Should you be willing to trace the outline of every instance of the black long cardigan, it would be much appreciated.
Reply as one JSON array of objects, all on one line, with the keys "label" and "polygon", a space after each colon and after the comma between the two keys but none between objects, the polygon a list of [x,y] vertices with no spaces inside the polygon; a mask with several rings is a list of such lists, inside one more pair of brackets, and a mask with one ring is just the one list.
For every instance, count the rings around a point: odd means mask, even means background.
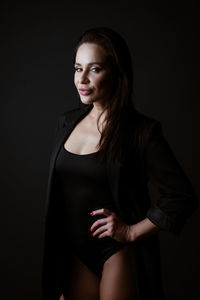
[{"label": "black long cardigan", "polygon": [[[118,213],[124,220],[127,224],[133,224],[142,220],[147,217],[162,230],[166,230],[176,235],[180,234],[187,219],[197,207],[197,198],[192,186],[176,159],[162,133],[161,123],[136,111],[133,118],[137,118],[137,123],[140,140],[140,150],[130,151],[124,164],[110,163],[107,166],[108,175],[111,189]],[[59,116],[55,139],[51,156],[47,189],[47,198],[45,208],[45,215],[44,219],[45,229],[42,282],[44,300],[58,300],[63,291],[63,287],[67,285],[67,279],[73,266],[70,254],[70,245],[67,244],[67,235],[63,230],[65,223],[61,198],[62,197],[61,190],[55,174],[55,161],[60,148],[64,143],[76,125],[91,109],[94,105],[83,105],[83,106],[66,112]],[[165,299],[162,286],[160,262],[160,247],[157,233],[150,236],[134,242],[130,244],[134,252],[136,258],[137,286],[139,295],[141,300],[152,299],[157,300],[161,300]],[[154,200],[150,195],[150,185],[152,185],[156,191]]]}]

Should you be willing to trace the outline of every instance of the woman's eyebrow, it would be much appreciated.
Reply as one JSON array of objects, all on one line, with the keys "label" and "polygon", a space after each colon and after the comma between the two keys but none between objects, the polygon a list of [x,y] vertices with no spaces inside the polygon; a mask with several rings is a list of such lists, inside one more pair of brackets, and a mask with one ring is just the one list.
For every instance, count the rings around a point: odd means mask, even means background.
[{"label": "woman's eyebrow", "polygon": [[[100,65],[104,65],[100,62],[91,62],[89,63],[88,64],[88,65],[99,64]],[[80,66],[82,64],[75,62],[75,65],[79,65]]]}]

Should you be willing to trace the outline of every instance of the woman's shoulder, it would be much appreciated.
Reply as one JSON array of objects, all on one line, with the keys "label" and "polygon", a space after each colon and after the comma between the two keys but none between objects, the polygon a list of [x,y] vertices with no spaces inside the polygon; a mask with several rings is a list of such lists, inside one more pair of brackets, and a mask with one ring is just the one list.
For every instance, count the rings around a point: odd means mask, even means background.
[{"label": "woman's shoulder", "polygon": [[150,131],[154,128],[161,128],[161,122],[157,119],[149,116],[135,109],[134,110],[133,115],[132,120],[133,118],[134,127],[141,131],[146,132],[152,132]]},{"label": "woman's shoulder", "polygon": [[70,121],[72,119],[79,113],[81,108],[80,107],[76,107],[65,111],[61,113],[60,112],[59,118],[66,119],[66,121]]},{"label": "woman's shoulder", "polygon": [[81,114],[85,112],[90,109],[90,106],[88,105],[83,105],[85,106],[80,106],[72,108],[61,113],[60,114],[58,117],[60,121],[65,123],[69,123],[75,119]]},{"label": "woman's shoulder", "polygon": [[129,113],[128,129],[127,134],[131,144],[134,145],[135,149],[140,151],[146,147],[148,145],[152,138],[157,137],[161,137],[162,135],[162,129],[161,122],[156,119],[141,112],[135,109],[130,112]]},{"label": "woman's shoulder", "polygon": [[158,122],[160,121],[155,118],[151,117],[150,116],[143,113],[138,110],[135,109],[134,111],[134,115],[137,120],[139,123],[139,124],[144,126],[145,127],[146,127],[150,126],[151,128],[151,125],[157,122]]}]

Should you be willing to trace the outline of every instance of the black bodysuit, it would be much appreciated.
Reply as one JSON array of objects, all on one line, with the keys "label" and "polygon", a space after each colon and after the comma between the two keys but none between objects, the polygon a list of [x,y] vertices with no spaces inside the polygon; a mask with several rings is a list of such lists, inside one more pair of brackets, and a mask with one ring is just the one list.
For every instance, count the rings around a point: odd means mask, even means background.
[{"label": "black bodysuit", "polygon": [[69,239],[69,244],[72,248],[72,252],[77,256],[100,278],[104,262],[113,254],[123,247],[124,243],[119,242],[110,237],[97,238],[98,235],[92,237],[89,228],[97,219],[107,217],[103,215],[91,216],[89,213],[96,209],[107,208],[112,211],[116,211],[109,185],[105,165],[100,164],[95,158],[97,152],[82,155],[69,152],[65,149],[63,144],[61,148],[56,161],[56,172],[61,184],[63,191],[65,207],[65,212],[67,223],[66,234],[66,238]]}]

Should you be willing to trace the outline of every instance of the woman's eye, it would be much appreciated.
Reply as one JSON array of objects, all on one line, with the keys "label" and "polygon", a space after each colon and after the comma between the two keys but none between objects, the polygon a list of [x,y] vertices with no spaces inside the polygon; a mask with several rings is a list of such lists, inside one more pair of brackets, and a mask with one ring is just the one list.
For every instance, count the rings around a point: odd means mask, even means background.
[{"label": "woman's eye", "polygon": [[[92,67],[94,68],[91,68],[92,72],[96,72],[96,73],[100,71],[100,68],[96,67]],[[80,72],[82,69],[78,67],[76,67],[74,68],[75,72]]]},{"label": "woman's eye", "polygon": [[79,72],[81,68],[75,68],[74,67],[75,71]]},{"label": "woman's eye", "polygon": [[94,67],[91,69],[93,72],[99,72],[100,70],[100,68]]}]

